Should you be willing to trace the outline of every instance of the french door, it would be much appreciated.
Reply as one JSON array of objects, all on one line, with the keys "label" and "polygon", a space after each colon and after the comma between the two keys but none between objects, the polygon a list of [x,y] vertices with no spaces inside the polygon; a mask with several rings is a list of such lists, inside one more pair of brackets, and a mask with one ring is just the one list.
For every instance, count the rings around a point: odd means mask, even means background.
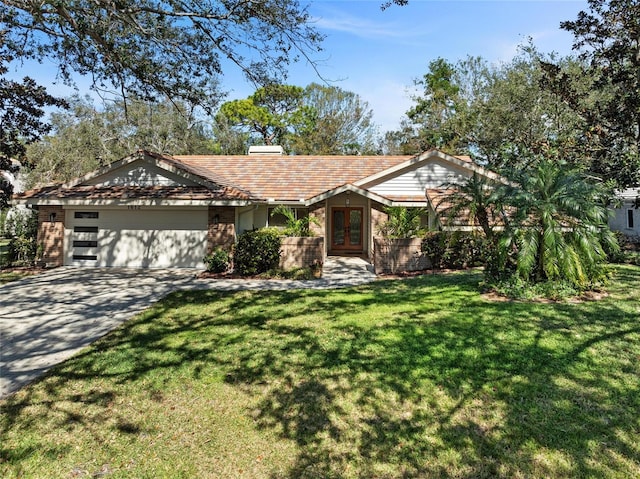
[{"label": "french door", "polygon": [[331,236],[331,250],[336,251],[363,251],[363,207],[332,207]]}]

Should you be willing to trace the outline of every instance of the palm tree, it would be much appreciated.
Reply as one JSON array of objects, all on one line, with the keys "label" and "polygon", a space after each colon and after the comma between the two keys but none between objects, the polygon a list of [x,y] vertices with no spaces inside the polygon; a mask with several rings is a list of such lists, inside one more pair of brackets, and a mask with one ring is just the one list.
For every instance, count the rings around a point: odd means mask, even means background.
[{"label": "palm tree", "polygon": [[386,238],[411,238],[424,236],[426,229],[422,225],[422,218],[426,213],[425,208],[410,208],[399,206],[386,207],[384,212],[388,215],[388,219],[380,226],[380,233]]},{"label": "palm tree", "polygon": [[502,211],[501,190],[496,188],[496,185],[475,173],[463,183],[447,183],[443,185],[449,191],[443,198],[443,202],[449,203],[444,209],[449,223],[454,225],[459,222],[461,217],[470,224],[478,223],[489,243],[493,243],[495,236],[494,228],[498,219],[503,216]]},{"label": "palm tree", "polygon": [[462,183],[444,183],[445,190],[440,205],[435,205],[436,208],[441,207],[446,215],[449,225],[455,227],[461,225],[479,225],[486,239],[481,254],[485,261],[485,276],[492,281],[511,274],[513,267],[510,261],[509,250],[501,240],[504,230],[509,222],[509,216],[505,212],[506,204],[505,200],[511,193],[514,186],[503,179],[491,180],[474,172],[472,176]]},{"label": "palm tree", "polygon": [[531,169],[520,174],[518,191],[507,199],[512,208],[511,228],[506,228],[503,243],[507,247],[514,244],[517,249],[517,274],[525,280],[536,282],[564,280],[582,288],[602,276],[606,259],[605,246],[615,251],[617,244],[615,237],[607,225],[607,210],[603,200],[605,191],[602,184],[590,181],[579,171],[566,169],[566,164],[546,158],[541,160]]},{"label": "palm tree", "polygon": [[313,236],[313,232],[311,230],[311,224],[318,225],[320,224],[316,217],[307,215],[297,219],[293,209],[285,205],[279,205],[272,211],[271,216],[280,215],[284,216],[286,223],[284,230],[284,236],[303,237]]}]

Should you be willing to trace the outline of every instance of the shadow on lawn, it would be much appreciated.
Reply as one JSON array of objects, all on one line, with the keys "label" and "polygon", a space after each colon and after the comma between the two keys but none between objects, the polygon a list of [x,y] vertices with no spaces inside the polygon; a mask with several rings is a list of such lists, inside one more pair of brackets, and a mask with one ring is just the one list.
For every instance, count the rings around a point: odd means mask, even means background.
[{"label": "shadow on lawn", "polygon": [[[52,371],[47,381],[52,409],[63,399],[97,408],[103,415],[86,416],[61,415],[61,421],[107,421],[112,392],[89,393],[60,398],[67,380],[108,378],[122,385],[149,377],[149,394],[162,396],[162,384],[153,383],[158,370],[189,370],[195,379],[208,367],[219,368],[227,383],[244,389],[259,399],[251,414],[257,427],[277,432],[298,445],[299,453],[286,478],[375,477],[599,477],[632,475],[640,466],[638,412],[640,405],[638,381],[638,308],[628,301],[621,308],[612,297],[597,303],[557,304],[490,303],[476,294],[478,275],[449,275],[377,283],[357,289],[336,292],[304,291],[245,293],[176,293],[151,310],[144,319],[124,326],[72,361]],[[24,409],[40,399],[28,394],[6,402],[3,434],[25,418]],[[211,312],[178,318],[173,311],[184,303],[212,307]],[[138,434],[144,429],[125,417],[115,418],[122,434]],[[0,446],[1,458],[14,463],[35,451],[9,451]],[[622,269],[621,279],[626,285],[638,284],[640,269]],[[175,340],[187,332],[190,341]]]},{"label": "shadow on lawn", "polygon": [[432,311],[419,281],[375,286],[375,293],[363,300],[347,299],[341,304],[331,303],[336,311],[352,311],[372,305],[415,301],[421,307],[371,327],[336,325],[335,340],[322,345],[314,328],[291,328],[273,325],[280,339],[269,347],[269,355],[257,348],[242,350],[240,362],[229,370],[227,381],[240,385],[260,384],[272,377],[286,377],[263,397],[256,418],[260,427],[281,430],[284,437],[297,441],[302,451],[288,477],[471,477],[604,477],[613,474],[632,475],[639,467],[637,411],[640,406],[640,392],[636,382],[638,349],[632,351],[627,345],[640,335],[637,310],[620,308],[613,302],[564,304],[485,303],[475,295],[473,282],[458,284],[459,278],[440,278],[428,292],[435,295],[438,283],[447,294],[460,297],[451,299],[452,311],[437,310],[438,320],[427,320]]}]

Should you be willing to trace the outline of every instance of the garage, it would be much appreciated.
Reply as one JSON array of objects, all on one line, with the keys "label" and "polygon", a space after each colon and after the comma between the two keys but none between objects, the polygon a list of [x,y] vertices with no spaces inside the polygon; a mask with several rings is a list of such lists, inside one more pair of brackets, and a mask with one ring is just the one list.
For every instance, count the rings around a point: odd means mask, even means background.
[{"label": "garage", "polygon": [[206,207],[187,207],[161,208],[146,206],[129,205],[109,208],[83,207],[79,209],[66,209],[65,214],[65,265],[100,267],[160,268],[175,267],[202,268],[207,246],[208,219]]}]

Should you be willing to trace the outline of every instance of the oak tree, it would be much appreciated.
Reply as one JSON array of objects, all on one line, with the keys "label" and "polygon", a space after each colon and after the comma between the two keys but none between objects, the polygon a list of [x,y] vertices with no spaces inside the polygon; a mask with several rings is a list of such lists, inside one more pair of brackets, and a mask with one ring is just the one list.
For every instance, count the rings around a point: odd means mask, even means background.
[{"label": "oak tree", "polygon": [[200,105],[211,111],[217,106],[218,97],[216,80],[226,67],[225,63],[238,66],[250,80],[259,84],[284,77],[290,62],[303,58],[315,65],[312,55],[319,50],[322,37],[312,25],[307,9],[296,0],[231,0],[222,2],[213,0],[139,0],[135,1],[85,0],[6,0],[0,8],[0,30],[5,32],[5,47],[17,60],[28,59],[53,62],[64,80],[72,83],[74,74],[87,75],[96,89],[114,90],[125,96],[148,100],[162,99],[166,97]]}]

